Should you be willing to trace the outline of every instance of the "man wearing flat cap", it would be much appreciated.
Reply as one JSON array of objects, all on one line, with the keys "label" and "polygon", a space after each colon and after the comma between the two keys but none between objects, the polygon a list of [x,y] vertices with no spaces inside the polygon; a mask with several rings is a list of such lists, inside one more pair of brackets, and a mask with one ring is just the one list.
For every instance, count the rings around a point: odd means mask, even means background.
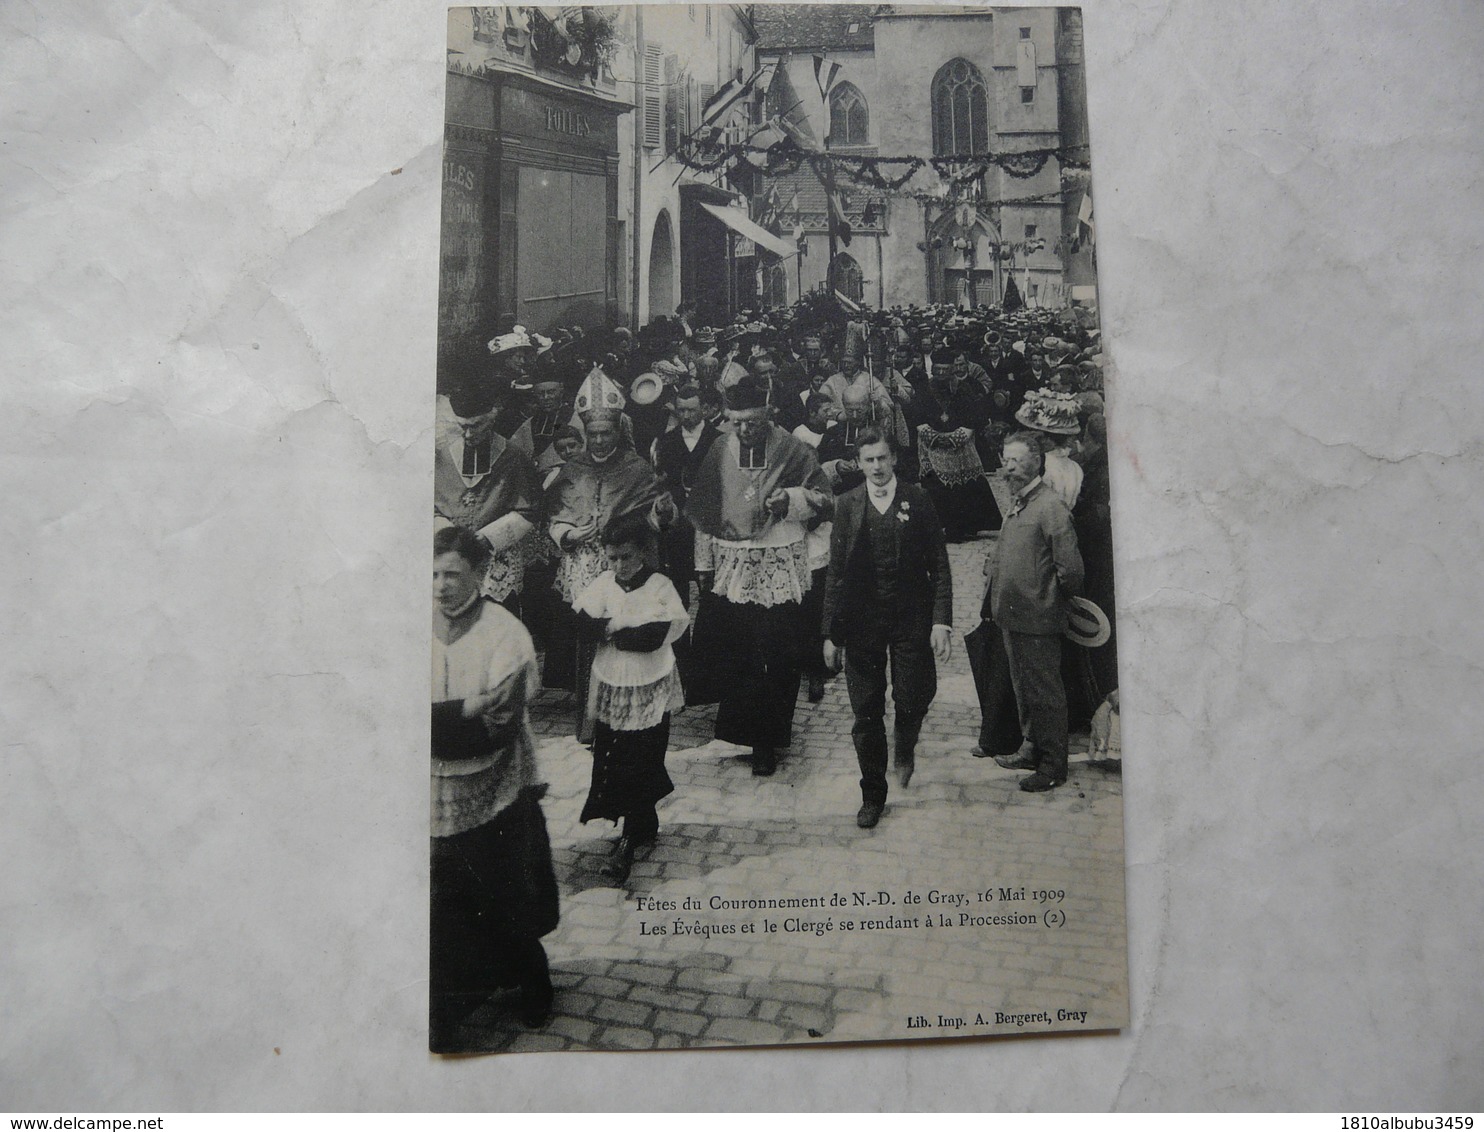
[{"label": "man wearing flat cap", "polygon": [[751,373],[726,391],[726,417],[735,430],[715,440],[698,470],[684,512],[697,530],[695,563],[703,593],[712,596],[698,615],[694,649],[725,675],[715,726],[715,738],[752,748],[752,774],[767,777],[775,772],[778,750],[789,746],[801,670],[801,647],[811,638],[801,607],[812,582],[806,539],[808,529],[831,516],[834,497],[812,449],[772,422],[766,382]]}]

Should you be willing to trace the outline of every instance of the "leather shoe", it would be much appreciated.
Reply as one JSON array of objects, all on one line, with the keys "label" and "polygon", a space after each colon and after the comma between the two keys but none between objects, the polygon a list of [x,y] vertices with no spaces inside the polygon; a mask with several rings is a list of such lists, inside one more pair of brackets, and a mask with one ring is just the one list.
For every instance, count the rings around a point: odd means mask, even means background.
[{"label": "leather shoe", "polygon": [[857,826],[863,829],[874,828],[879,821],[884,809],[884,804],[878,802],[866,801],[860,808],[857,815]]},{"label": "leather shoe", "polygon": [[530,1029],[537,1029],[543,1026],[550,1020],[554,1001],[554,990],[548,979],[542,984],[523,986],[520,991],[516,1003],[515,1012],[522,1025]]},{"label": "leather shoe", "polygon": [[1037,772],[1021,780],[1018,787],[1023,791],[1030,792],[1043,792],[1048,791],[1064,784],[1066,780],[1064,776],[1057,778],[1040,771]]},{"label": "leather shoe", "polygon": [[817,674],[811,674],[808,678],[808,690],[807,697],[809,703],[818,703],[822,701],[824,694],[824,682],[823,677]]},{"label": "leather shoe", "polygon": [[630,874],[634,860],[637,846],[631,837],[625,836],[620,839],[614,858],[602,870],[604,875],[614,880],[616,884],[622,884],[626,882]]},{"label": "leather shoe", "polygon": [[901,787],[905,788],[909,785],[915,770],[915,762],[905,762],[898,765],[899,775],[899,780]]},{"label": "leather shoe", "polygon": [[1033,755],[1029,756],[1017,750],[1016,754],[994,756],[994,761],[1003,768],[1011,770],[1036,770],[1040,762]]},{"label": "leather shoe", "polygon": [[977,759],[983,759],[992,757],[990,753],[979,746],[974,746],[970,752],[971,756]]},{"label": "leather shoe", "polygon": [[753,754],[752,763],[752,775],[759,777],[769,777],[775,773],[777,766],[777,760],[776,753],[770,749],[756,749]]}]

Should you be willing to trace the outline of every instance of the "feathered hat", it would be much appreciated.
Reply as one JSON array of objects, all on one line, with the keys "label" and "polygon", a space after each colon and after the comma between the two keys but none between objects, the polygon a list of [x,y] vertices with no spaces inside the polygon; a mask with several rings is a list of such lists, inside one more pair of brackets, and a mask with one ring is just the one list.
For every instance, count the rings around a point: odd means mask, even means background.
[{"label": "feathered hat", "polygon": [[520,349],[537,349],[537,344],[533,342],[525,327],[520,325],[515,325],[510,333],[498,335],[487,343],[490,354],[497,356],[510,351]]},{"label": "feathered hat", "polygon": [[1073,394],[1043,389],[1028,393],[1024,402],[1016,414],[1016,421],[1034,430],[1057,435],[1077,435],[1081,430],[1078,417],[1080,405]]}]

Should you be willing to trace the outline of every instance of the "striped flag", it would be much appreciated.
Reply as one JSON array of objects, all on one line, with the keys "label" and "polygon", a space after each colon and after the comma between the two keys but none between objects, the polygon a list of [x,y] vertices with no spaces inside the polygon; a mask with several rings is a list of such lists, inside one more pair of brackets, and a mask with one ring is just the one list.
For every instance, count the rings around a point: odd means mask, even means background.
[{"label": "striped flag", "polygon": [[733,79],[722,86],[703,105],[701,118],[704,125],[711,125],[722,118],[752,92],[764,72],[763,68],[759,68],[751,77],[743,82],[740,68]]},{"label": "striped flag", "polygon": [[830,63],[826,72],[825,68],[826,60],[824,56],[814,55],[813,59],[816,82],[822,99],[827,99],[829,91],[833,85],[840,69],[840,63]]}]

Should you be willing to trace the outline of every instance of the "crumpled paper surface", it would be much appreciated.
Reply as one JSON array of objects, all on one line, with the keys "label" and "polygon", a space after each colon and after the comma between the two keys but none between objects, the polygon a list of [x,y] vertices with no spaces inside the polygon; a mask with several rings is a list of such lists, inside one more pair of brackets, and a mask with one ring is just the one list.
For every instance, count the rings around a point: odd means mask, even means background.
[{"label": "crumpled paper surface", "polygon": [[1121,1036],[900,1047],[621,1056],[572,1054],[441,1060],[425,1053],[427,553],[443,76],[444,11],[428,2],[117,3],[8,4],[0,13],[0,323],[7,361],[0,396],[3,784],[1,790],[0,1104],[19,1110],[665,1107],[1479,1109],[1484,1032],[1481,772],[1480,461],[1484,9],[1467,0],[1414,3],[1088,3],[1086,29],[1118,550],[1133,1026]]}]

